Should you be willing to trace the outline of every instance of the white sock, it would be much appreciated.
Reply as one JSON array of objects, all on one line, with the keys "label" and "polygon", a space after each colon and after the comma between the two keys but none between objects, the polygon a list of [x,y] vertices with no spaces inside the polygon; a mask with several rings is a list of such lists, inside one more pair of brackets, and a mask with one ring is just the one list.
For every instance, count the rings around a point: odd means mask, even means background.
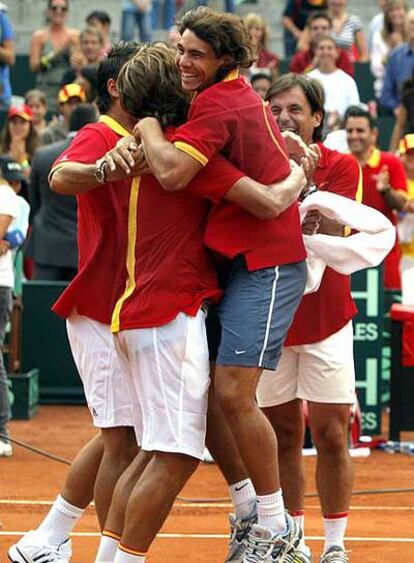
[{"label": "white sock", "polygon": [[326,515],[323,519],[325,535],[325,541],[324,552],[331,546],[336,545],[344,548],[344,538],[347,526],[348,520],[348,512]]},{"label": "white sock", "polygon": [[118,546],[118,547],[114,561],[114,563],[145,563],[146,559],[145,560],[145,555],[141,555],[129,553],[123,550]]},{"label": "white sock", "polygon": [[95,559],[95,563],[101,563],[112,562],[115,558],[119,542],[119,539],[112,537],[108,535],[104,532],[101,536],[97,554]]},{"label": "white sock", "polygon": [[282,492],[280,488],[278,491],[272,494],[261,496],[257,495],[258,524],[271,530],[273,534],[278,534],[286,531],[286,523],[285,510]]},{"label": "white sock", "polygon": [[79,508],[69,503],[59,494],[52,506],[48,514],[37,529],[37,531],[47,536],[47,541],[52,545],[58,545],[67,540],[72,530],[84,512],[84,509]]},{"label": "white sock", "polygon": [[300,541],[299,548],[303,550],[306,546],[305,542],[304,521],[304,511],[302,510],[298,510],[294,511],[290,511],[290,514],[292,518],[296,523],[298,525],[302,532],[302,537]]},{"label": "white sock", "polygon": [[256,510],[256,493],[252,481],[248,478],[229,486],[229,491],[233,504],[236,516],[242,519],[246,519],[252,515]]}]

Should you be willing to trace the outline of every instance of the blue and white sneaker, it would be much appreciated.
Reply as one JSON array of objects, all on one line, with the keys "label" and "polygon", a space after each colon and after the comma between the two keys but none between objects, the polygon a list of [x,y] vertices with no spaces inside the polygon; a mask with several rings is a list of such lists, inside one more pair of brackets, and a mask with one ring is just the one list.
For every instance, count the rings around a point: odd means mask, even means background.
[{"label": "blue and white sneaker", "polygon": [[268,529],[256,524],[253,525],[247,539],[247,543],[244,555],[242,559],[242,563],[286,563],[288,560],[288,556],[293,555],[299,546],[302,536],[302,530],[289,514],[286,513],[287,529],[284,533],[275,535]]},{"label": "blue and white sneaker", "polygon": [[15,544],[8,549],[8,559],[13,563],[69,563],[72,555],[71,544],[71,540],[67,539],[58,546],[49,545],[44,539],[40,533],[35,530],[27,533]]},{"label": "blue and white sneaker", "polygon": [[251,517],[244,519],[237,517],[233,513],[229,514],[229,519],[231,531],[228,553],[225,563],[241,563],[246,547],[247,537],[250,532],[252,527],[257,521],[257,513],[255,512]]}]

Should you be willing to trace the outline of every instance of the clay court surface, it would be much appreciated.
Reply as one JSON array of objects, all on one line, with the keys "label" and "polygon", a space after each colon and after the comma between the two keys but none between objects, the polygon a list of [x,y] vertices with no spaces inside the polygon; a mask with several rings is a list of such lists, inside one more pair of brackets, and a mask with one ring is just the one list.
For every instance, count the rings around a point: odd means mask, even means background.
[{"label": "clay court surface", "polygon": [[[15,445],[13,458],[0,460],[0,559],[0,563],[7,562],[6,548],[24,532],[36,526],[48,509],[49,504],[60,490],[67,470],[65,465],[41,457]],[[395,493],[391,494],[354,496],[352,503],[353,510],[347,534],[352,563],[414,563],[414,493]],[[227,514],[230,506],[224,502],[211,502],[206,505],[178,502],[156,541],[149,558],[150,563],[192,562],[223,563],[227,540]],[[34,420],[10,423],[13,437],[68,459],[94,434],[86,407],[49,407],[43,406]],[[370,489],[414,487],[414,458],[401,454],[389,454],[376,451],[368,458],[355,460],[356,477],[355,489]],[[227,495],[226,486],[216,467],[202,464],[181,495],[188,498],[221,499]],[[90,507],[73,534],[74,563],[92,563],[98,540],[98,528],[94,510]],[[322,547],[320,513],[316,498],[306,498],[306,532],[316,561]],[[313,478],[315,458],[306,458],[309,492],[315,491]]]}]

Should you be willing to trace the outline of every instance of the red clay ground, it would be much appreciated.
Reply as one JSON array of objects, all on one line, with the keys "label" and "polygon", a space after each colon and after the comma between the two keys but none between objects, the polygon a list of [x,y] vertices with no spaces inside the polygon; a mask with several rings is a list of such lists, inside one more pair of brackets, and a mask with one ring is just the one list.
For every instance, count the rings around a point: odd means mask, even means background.
[{"label": "red clay ground", "polygon": [[[414,563],[414,493],[354,496],[353,509],[347,536],[352,563]],[[13,458],[0,460],[0,519],[2,526],[0,533],[0,562],[5,563],[7,548],[23,532],[36,526],[48,509],[48,505],[38,501],[52,501],[64,481],[67,469],[65,465],[46,459],[15,446]],[[228,505],[212,504],[206,506],[177,504],[154,545],[149,558],[150,563],[182,562],[191,563],[219,563],[223,561],[226,545]],[[34,420],[11,423],[11,432],[14,437],[69,459],[96,432],[91,426],[87,410],[82,407],[42,407],[38,416]],[[414,457],[398,454],[393,455],[375,451],[368,459],[355,459],[356,479],[354,489],[409,488],[414,486]],[[193,477],[183,492],[184,497],[221,499],[227,495],[226,486],[216,467],[203,465]],[[72,563],[89,563],[93,561],[98,539],[98,526],[92,507],[77,525],[73,539],[74,554]],[[321,536],[322,532],[319,509],[316,499],[311,497],[307,500],[306,530],[316,561],[322,546]],[[313,476],[315,464],[315,458],[306,458],[309,491],[315,491]],[[166,537],[162,534],[172,534],[176,537]],[[198,533],[202,537],[190,537]]]}]

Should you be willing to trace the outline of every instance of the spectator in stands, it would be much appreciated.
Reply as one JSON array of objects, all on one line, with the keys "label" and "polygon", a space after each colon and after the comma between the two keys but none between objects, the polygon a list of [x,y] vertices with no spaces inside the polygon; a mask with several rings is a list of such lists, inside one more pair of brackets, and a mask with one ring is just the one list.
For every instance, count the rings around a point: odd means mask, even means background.
[{"label": "spectator in stands", "polygon": [[97,93],[97,68],[94,64],[90,66],[87,66],[81,69],[79,75],[75,78],[75,83],[80,85],[84,91],[86,98],[86,102],[93,103],[96,97]]},{"label": "spectator in stands", "polygon": [[100,10],[93,11],[87,16],[86,21],[88,27],[97,28],[101,33],[103,37],[103,47],[99,54],[99,60],[102,60],[105,55],[110,51],[112,46],[109,35],[110,33],[111,19],[108,13],[104,11]]},{"label": "spectator in stands", "polygon": [[407,5],[405,0],[389,0],[385,6],[383,29],[375,32],[372,37],[371,60],[370,68],[372,73],[375,78],[374,85],[375,96],[378,100],[381,95],[383,87],[385,68],[389,54],[406,40],[406,32],[405,20],[407,12]]},{"label": "spectator in stands", "polygon": [[405,133],[414,133],[414,77],[403,82],[401,89],[401,102],[395,111],[396,117],[393,130],[391,137],[389,150],[392,152],[396,152],[399,148],[399,144]]},{"label": "spectator in stands", "polygon": [[36,87],[45,92],[49,111],[57,112],[57,96],[64,73],[70,68],[70,58],[72,51],[78,48],[79,40],[79,31],[66,26],[69,8],[69,0],[48,0],[47,18],[48,24],[46,28],[33,32],[30,49],[30,69],[37,73],[36,80]]},{"label": "spectator in stands", "polygon": [[10,68],[15,62],[15,51],[13,39],[13,31],[7,14],[4,9],[0,9],[0,109],[7,109],[10,105],[12,93],[10,79]]},{"label": "spectator in stands", "polygon": [[172,25],[174,26],[171,26],[168,32],[167,44],[173,48],[176,49],[181,36],[179,32],[178,27],[177,25]]},{"label": "spectator in stands", "polygon": [[41,148],[37,151],[33,163],[29,189],[29,200],[31,208],[31,218],[32,230],[27,251],[34,261],[34,279],[39,280],[67,281],[73,279],[77,272],[77,206],[75,196],[63,196],[55,193],[50,189],[48,178],[52,165],[56,159],[69,145],[76,132],[88,123],[96,122],[98,117],[96,107],[91,104],[80,104],[73,111],[69,120],[69,132],[65,139]]},{"label": "spectator in stands", "polygon": [[243,19],[249,33],[250,38],[256,49],[257,59],[253,67],[262,68],[267,68],[271,70],[275,76],[277,75],[279,62],[278,57],[267,48],[270,36],[270,31],[266,21],[259,15],[254,13],[250,13]]},{"label": "spectator in stands", "polygon": [[286,6],[283,13],[282,22],[284,29],[284,42],[285,56],[288,57],[292,56],[296,51],[297,43],[301,36],[306,25],[307,19],[312,11],[318,11],[326,9],[327,5],[327,0],[287,0]]},{"label": "spectator in stands", "polygon": [[120,35],[122,40],[127,41],[133,40],[135,28],[138,27],[139,33],[139,40],[142,42],[151,42],[151,0],[123,0],[122,11],[121,31]]},{"label": "spectator in stands", "polygon": [[46,145],[61,140],[66,139],[68,133],[69,119],[74,108],[79,104],[86,101],[86,96],[84,91],[80,85],[75,83],[64,85],[59,92],[58,96],[59,112],[60,112],[59,119],[54,120],[47,128],[43,134],[42,141],[44,145]]},{"label": "spectator in stands", "polygon": [[80,33],[80,45],[79,49],[73,52],[70,61],[71,68],[65,72],[62,78],[62,85],[75,82],[77,78],[81,75],[81,70],[86,67],[98,67],[102,51],[104,47],[104,38],[100,30],[95,27],[87,27]]},{"label": "spectator in stands", "polygon": [[[314,51],[316,43],[321,37],[330,36],[333,30],[332,20],[327,12],[313,12],[308,19],[305,32],[307,36],[306,41],[309,47],[304,50],[299,50],[292,58],[288,69],[293,73],[300,74],[308,72],[317,66],[317,62]],[[336,63],[337,67],[351,76],[355,75],[353,65],[348,54],[345,50],[338,48],[338,57]]]},{"label": "spectator in stands", "polygon": [[40,90],[36,89],[32,89],[27,91],[25,95],[25,104],[31,109],[33,117],[33,126],[37,133],[40,140],[43,134],[47,127],[46,115],[48,110],[46,96],[44,92]]},{"label": "spectator in stands", "polygon": [[406,33],[407,41],[393,51],[390,55],[385,69],[383,90],[380,99],[380,105],[398,115],[398,110],[401,100],[401,87],[405,81],[413,76],[414,66],[414,10],[410,10],[407,14],[406,19]]},{"label": "spectator in stands", "polygon": [[21,165],[27,179],[30,174],[30,165],[39,144],[39,138],[33,124],[33,114],[30,108],[26,105],[11,106],[8,112],[6,122],[0,135],[0,153],[9,155],[17,162]]},{"label": "spectator in stands", "polygon": [[352,61],[357,60],[361,62],[366,62],[369,60],[368,49],[363,30],[363,24],[358,16],[347,13],[347,0],[328,0],[328,10],[332,18],[333,26],[333,36],[338,47],[347,51]]},{"label": "spectator in stands", "polygon": [[368,31],[368,50],[371,54],[372,42],[373,36],[376,31],[380,31],[383,29],[384,19],[384,11],[388,0],[378,0],[378,5],[380,12],[375,15],[371,20],[369,24]]},{"label": "spectator in stands", "polygon": [[151,21],[152,29],[169,29],[174,26],[174,21],[176,10],[176,0],[152,0],[151,13]]},{"label": "spectator in stands", "polygon": [[414,134],[408,134],[400,141],[399,152],[407,177],[407,188],[409,201],[407,210],[401,214],[398,224],[398,229],[400,244],[402,255],[400,266],[402,290],[402,303],[414,305],[414,212]]},{"label": "spectator in stands", "polygon": [[253,89],[255,91],[264,99],[268,90],[272,84],[273,80],[272,70],[264,68],[258,68],[251,73],[250,82]]},{"label": "spectator in stands", "polygon": [[12,158],[2,155],[0,159],[0,434],[0,457],[8,457],[12,455],[12,447],[8,439],[8,423],[10,415],[10,407],[8,393],[7,373],[5,368],[2,350],[6,331],[6,327],[9,320],[12,307],[12,293],[14,282],[13,262],[10,242],[4,239],[14,222],[19,216],[19,204],[17,195],[24,177],[21,167]]},{"label": "spectator in stands", "polygon": [[[375,208],[384,214],[395,226],[396,222],[394,211],[405,211],[407,200],[407,180],[403,165],[398,157],[391,153],[380,151],[377,147],[378,132],[375,121],[369,112],[358,107],[350,107],[347,111],[345,119],[345,126],[349,148],[351,152],[361,165],[363,177],[363,196],[362,203]],[[394,247],[385,260],[385,267],[384,284],[387,289],[401,289],[399,266],[401,253],[397,239]]]},{"label": "spectator in stands", "polygon": [[329,131],[338,128],[348,106],[359,104],[360,102],[358,90],[355,80],[343,71],[337,68],[336,62],[338,55],[338,49],[334,39],[326,35],[317,41],[315,49],[315,54],[317,62],[317,67],[308,73],[310,77],[318,79],[322,83],[325,94],[325,108],[327,115],[327,127]]}]

